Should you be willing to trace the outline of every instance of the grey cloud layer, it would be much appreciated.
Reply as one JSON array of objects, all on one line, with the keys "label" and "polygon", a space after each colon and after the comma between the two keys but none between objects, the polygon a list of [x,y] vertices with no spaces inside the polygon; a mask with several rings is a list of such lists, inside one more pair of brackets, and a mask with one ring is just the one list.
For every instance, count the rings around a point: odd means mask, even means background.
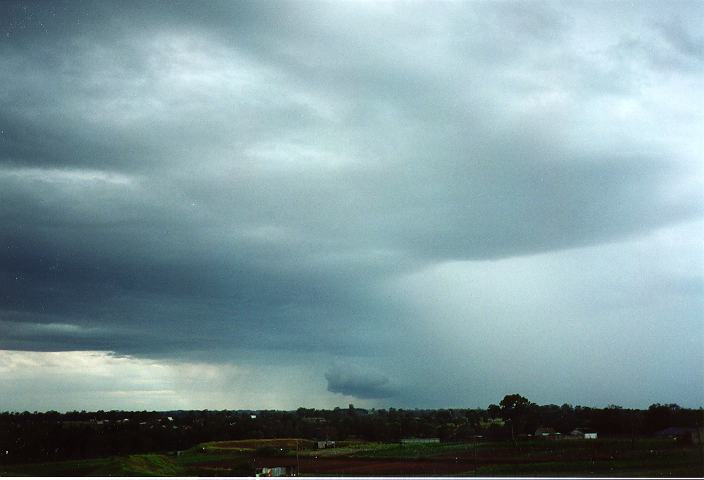
[{"label": "grey cloud layer", "polygon": [[344,365],[336,365],[325,373],[325,378],[328,384],[327,389],[331,392],[352,396],[362,399],[375,399],[392,397],[398,393],[392,387],[388,377],[378,372],[365,369],[353,364],[346,364]]},{"label": "grey cloud layer", "polygon": [[[372,357],[402,384],[404,373],[396,368],[423,341],[397,338],[413,319],[405,297],[382,288],[391,280],[443,262],[495,260],[620,242],[702,218],[701,114],[692,104],[702,90],[701,5],[695,2],[666,7],[657,4],[443,3],[350,4],[283,2],[134,3],[54,2],[0,5],[0,272],[0,348],[27,350],[97,349],[155,357],[204,357],[253,362],[259,351],[276,352],[283,362],[306,353]],[[348,379],[332,370],[329,391],[380,399],[384,385]],[[701,271],[667,278],[675,284],[701,285]],[[687,318],[694,318],[700,303],[687,303]],[[417,392],[402,401],[432,401]],[[627,299],[642,302],[636,291]]]}]

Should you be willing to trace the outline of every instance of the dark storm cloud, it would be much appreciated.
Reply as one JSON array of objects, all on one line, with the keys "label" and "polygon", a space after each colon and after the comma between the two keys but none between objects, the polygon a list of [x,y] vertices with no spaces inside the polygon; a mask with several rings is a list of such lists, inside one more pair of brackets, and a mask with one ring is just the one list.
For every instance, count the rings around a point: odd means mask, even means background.
[{"label": "dark storm cloud", "polygon": [[325,378],[328,384],[327,389],[331,392],[355,397],[361,399],[376,399],[392,397],[398,393],[391,386],[388,378],[380,373],[363,369],[357,366],[349,365],[337,365],[325,373]]},{"label": "dark storm cloud", "polygon": [[[703,9],[695,2],[676,6],[607,4],[443,3],[339,4],[323,2],[123,2],[4,2],[0,12],[0,348],[27,350],[107,350],[151,357],[247,359],[256,351],[279,352],[282,362],[304,353],[374,358],[391,369],[427,346],[417,337],[396,341],[414,318],[403,295],[389,293],[388,282],[447,261],[492,261],[625,242],[702,218],[699,130],[702,122],[689,97],[701,87],[701,39],[695,27]],[[368,399],[392,395],[384,378],[329,370],[327,390]],[[701,276],[664,267],[650,271],[655,283],[701,296]],[[684,318],[694,318],[700,300],[686,302]],[[417,391],[406,400],[429,400]]]}]

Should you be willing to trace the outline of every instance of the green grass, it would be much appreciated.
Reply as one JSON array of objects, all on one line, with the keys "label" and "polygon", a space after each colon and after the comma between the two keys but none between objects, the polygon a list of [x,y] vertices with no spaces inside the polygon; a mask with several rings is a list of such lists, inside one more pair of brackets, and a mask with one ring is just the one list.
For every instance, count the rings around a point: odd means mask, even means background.
[{"label": "green grass", "polygon": [[[355,442],[338,442],[335,448],[315,449],[299,451],[298,454],[301,456],[331,457],[340,456],[348,456],[367,453],[372,454],[377,451],[393,448],[397,445],[395,444],[384,443],[378,442]],[[293,450],[288,453],[294,455],[295,455],[297,451]]]},{"label": "green grass", "polygon": [[0,476],[138,476],[142,477],[155,476],[202,476],[223,475],[232,476],[251,475],[249,456],[246,452],[250,452],[254,450],[234,448],[230,449],[206,448],[203,444],[183,452],[179,456],[154,453],[111,457],[85,460],[72,460],[58,462],[23,464],[0,466]]},{"label": "green grass", "polygon": [[299,449],[311,449],[315,447],[315,442],[307,439],[286,438],[280,439],[253,439],[228,441],[208,442],[201,445],[207,450],[228,450],[243,451],[269,447],[289,449],[296,449],[297,443]]},{"label": "green grass", "polygon": [[184,470],[173,462],[171,458],[164,455],[156,454],[145,454],[141,455],[131,455],[125,458],[119,458],[115,465],[110,465],[102,471],[94,472],[99,475],[132,476],[175,476],[184,474]]},{"label": "green grass", "polygon": [[384,458],[399,458],[403,459],[424,458],[441,455],[448,455],[457,452],[463,452],[474,448],[475,443],[441,443],[419,444],[411,444],[403,445],[402,444],[386,444],[380,448],[362,450],[354,454],[355,457]]},{"label": "green grass", "polygon": [[169,457],[157,454],[146,454],[144,455],[131,455],[124,457],[114,457],[84,460],[79,460],[45,463],[16,465],[0,467],[0,476],[103,476],[107,475],[122,476],[169,476],[182,475],[184,470],[172,462]]},{"label": "green grass", "polygon": [[[630,440],[601,440],[595,441],[538,441],[520,442],[516,445],[509,442],[416,444],[412,445],[372,442],[338,442],[337,448],[321,449],[299,449],[300,456],[406,459],[419,459],[457,454],[471,460],[475,447],[480,468],[465,475],[500,476],[504,475],[513,476],[525,475],[538,476],[702,476],[698,447],[683,447],[671,442],[655,440],[639,440],[632,444]],[[296,455],[295,444],[297,439],[278,439],[274,440],[250,440],[230,442],[209,442],[181,452],[179,456],[154,453],[93,459],[5,466],[0,466],[0,476],[173,476],[252,475],[252,460],[258,449],[283,449],[290,455]],[[314,446],[313,441],[298,441],[299,445]]]},{"label": "green grass", "polygon": [[[398,443],[364,442],[356,442],[352,443],[340,442],[336,448],[329,448],[317,450],[304,451],[300,451],[298,455],[305,456],[330,457],[341,456],[349,456],[357,458],[399,458],[404,459],[432,457],[438,455],[448,455],[454,452],[471,450],[476,445],[473,443],[443,443],[402,445]],[[295,451],[289,453],[295,454]]]},{"label": "green grass", "polygon": [[0,476],[87,476],[107,465],[115,460],[112,458],[98,458],[100,459],[76,460],[57,462],[26,464],[0,466]]},{"label": "green grass", "polygon": [[240,452],[203,452],[190,450],[192,451],[186,451],[180,456],[172,457],[172,461],[177,465],[182,466],[189,466],[195,464],[212,461],[230,459],[234,457],[241,458],[245,455]]}]

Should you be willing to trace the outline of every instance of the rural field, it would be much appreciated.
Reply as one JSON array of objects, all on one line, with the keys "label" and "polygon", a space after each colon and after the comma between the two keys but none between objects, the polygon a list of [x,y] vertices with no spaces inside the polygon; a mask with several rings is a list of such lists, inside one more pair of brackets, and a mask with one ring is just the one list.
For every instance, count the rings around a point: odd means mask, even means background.
[{"label": "rural field", "polygon": [[186,451],[120,456],[98,459],[0,466],[0,476],[250,476],[263,467],[285,467],[299,471],[299,476],[384,476],[412,475],[485,476],[625,476],[701,477],[703,472],[701,446],[681,445],[671,441],[646,439],[632,440],[539,441],[511,442],[444,443],[417,445],[401,445],[397,443],[339,441],[335,447],[318,450],[310,439],[284,439],[259,439],[203,443]]}]

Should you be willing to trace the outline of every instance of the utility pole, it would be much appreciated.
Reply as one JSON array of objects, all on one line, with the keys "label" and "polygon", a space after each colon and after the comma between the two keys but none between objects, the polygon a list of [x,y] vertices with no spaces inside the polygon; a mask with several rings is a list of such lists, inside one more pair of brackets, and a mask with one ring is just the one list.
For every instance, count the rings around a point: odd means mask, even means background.
[{"label": "utility pole", "polygon": [[297,470],[297,475],[300,476],[300,471],[299,452],[299,442],[297,438],[296,441],[296,452]]},{"label": "utility pole", "polygon": [[701,434],[700,436],[700,460],[702,472],[701,472],[704,477],[704,444],[702,443],[701,442]]},{"label": "utility pole", "polygon": [[477,443],[478,439],[476,437],[474,440],[474,470],[476,476],[477,468]]}]

